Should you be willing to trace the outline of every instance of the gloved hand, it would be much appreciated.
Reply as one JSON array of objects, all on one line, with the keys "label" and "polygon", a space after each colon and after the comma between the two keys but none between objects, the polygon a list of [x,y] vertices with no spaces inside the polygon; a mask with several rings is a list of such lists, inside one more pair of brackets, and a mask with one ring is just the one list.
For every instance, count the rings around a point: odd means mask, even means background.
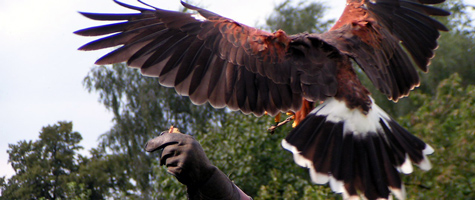
[{"label": "gloved hand", "polygon": [[145,147],[145,151],[152,152],[163,148],[162,154],[160,160],[160,165],[164,165],[168,168],[168,172],[173,175],[182,183],[187,186],[188,195],[190,199],[224,199],[237,200],[241,199],[241,193],[243,194],[226,175],[213,165],[206,156],[200,144],[192,137],[188,135],[179,133],[162,133],[162,135],[148,141]]}]

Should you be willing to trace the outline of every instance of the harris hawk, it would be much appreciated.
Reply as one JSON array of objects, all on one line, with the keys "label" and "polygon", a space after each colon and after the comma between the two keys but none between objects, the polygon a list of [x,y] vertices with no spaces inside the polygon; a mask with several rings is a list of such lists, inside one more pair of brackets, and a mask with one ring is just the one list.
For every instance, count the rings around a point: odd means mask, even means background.
[{"label": "harris hawk", "polygon": [[[312,181],[318,184],[329,184],[332,190],[343,195],[345,199],[357,198],[361,195],[368,199],[386,199],[391,197],[391,193],[399,199],[405,199],[405,188],[398,173],[410,174],[413,170],[412,163],[427,171],[432,167],[426,155],[434,152],[430,146],[411,134],[375,104],[368,91],[359,81],[351,63],[356,63],[378,89],[391,100],[395,101],[407,95],[420,81],[416,67],[425,72],[438,45],[439,31],[448,31],[444,25],[429,16],[448,16],[449,12],[430,5],[442,3],[446,0],[348,0],[342,15],[331,29],[324,33],[302,33],[288,36],[282,29],[272,33],[248,26],[204,9],[182,2],[183,6],[196,12],[188,13],[165,10],[145,4],[148,8],[137,7],[113,0],[118,4],[136,12],[123,14],[105,14],[80,12],[87,18],[104,21],[118,21],[110,24],[79,30],[74,33],[84,36],[106,36],[81,46],[79,50],[95,50],[121,46],[96,61],[98,65],[126,62],[128,66],[140,69],[143,75],[157,77],[161,85],[174,88],[178,94],[189,97],[194,104],[203,104],[207,102],[217,109],[225,107],[260,116],[266,113],[273,115],[283,112],[295,112],[297,125],[282,142],[282,147],[293,153],[294,159],[298,165],[308,168]],[[312,102],[321,102],[320,106],[314,107]]]}]

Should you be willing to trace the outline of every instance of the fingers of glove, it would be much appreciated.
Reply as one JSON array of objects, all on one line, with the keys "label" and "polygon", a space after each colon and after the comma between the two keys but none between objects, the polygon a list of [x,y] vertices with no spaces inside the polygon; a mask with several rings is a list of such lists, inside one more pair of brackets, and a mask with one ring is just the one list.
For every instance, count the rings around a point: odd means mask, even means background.
[{"label": "fingers of glove", "polygon": [[179,133],[163,133],[162,135],[154,138],[148,141],[144,147],[146,151],[151,152],[165,147],[172,144],[179,144],[193,141],[192,137],[188,135]]},{"label": "fingers of glove", "polygon": [[178,178],[179,177],[183,176],[183,161],[181,158],[177,157],[171,157],[166,161],[166,165],[168,172]]},{"label": "fingers of glove", "polygon": [[201,176],[202,174],[196,172],[193,167],[189,168],[192,166],[185,166],[183,158],[183,157],[178,156],[180,157],[172,157],[167,160],[167,165],[166,163],[167,171],[170,175],[171,174],[177,178],[177,180],[183,184],[188,185],[192,184],[194,182],[201,181],[202,177]]},{"label": "fingers of glove", "polygon": [[183,148],[182,147],[177,145],[178,144],[173,144],[175,145],[170,145],[165,147],[162,152],[160,160],[160,165],[166,165],[167,163],[167,159],[178,156],[182,153]]}]

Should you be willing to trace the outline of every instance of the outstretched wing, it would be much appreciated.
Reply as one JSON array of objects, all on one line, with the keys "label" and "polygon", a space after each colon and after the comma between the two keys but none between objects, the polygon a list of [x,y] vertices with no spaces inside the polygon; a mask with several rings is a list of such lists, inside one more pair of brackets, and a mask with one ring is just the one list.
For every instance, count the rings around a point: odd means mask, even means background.
[{"label": "outstretched wing", "polygon": [[144,75],[159,77],[161,85],[175,88],[179,94],[189,96],[195,104],[202,104],[208,101],[212,106],[220,108],[226,106],[231,109],[261,115],[266,111],[273,115],[283,111],[298,111],[303,97],[313,102],[336,94],[337,87],[335,58],[340,55],[336,48],[319,39],[318,35],[303,34],[288,36],[282,31],[270,33],[247,26],[203,9],[181,2],[186,8],[197,11],[200,16],[187,13],[163,10],[158,8],[150,9],[141,8],[114,1],[120,5],[141,12],[130,14],[108,14],[80,13],[87,17],[96,20],[118,21],[122,22],[80,30],[74,33],[85,36],[98,36],[112,34],[82,46],[79,50],[94,50],[122,45],[117,49],[99,59],[95,64],[110,64],[126,61],[129,66],[140,68]]},{"label": "outstretched wing", "polygon": [[407,95],[414,87],[419,85],[420,81],[416,68],[427,72],[430,60],[434,55],[434,51],[438,45],[436,40],[440,37],[439,31],[448,31],[445,26],[429,16],[448,16],[449,12],[426,4],[438,4],[446,0],[348,0],[347,5],[343,14],[331,30],[321,36],[325,41],[336,47],[343,53],[353,58],[366,74],[376,87],[390,99],[396,101],[400,98]]}]

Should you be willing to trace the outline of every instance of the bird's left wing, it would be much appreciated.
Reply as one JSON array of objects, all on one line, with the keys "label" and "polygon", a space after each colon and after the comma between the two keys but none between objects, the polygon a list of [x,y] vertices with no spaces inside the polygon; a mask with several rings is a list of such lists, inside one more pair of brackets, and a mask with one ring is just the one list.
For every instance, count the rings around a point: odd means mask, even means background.
[{"label": "bird's left wing", "polygon": [[312,101],[321,100],[336,93],[337,86],[336,77],[336,63],[333,59],[340,55],[336,48],[319,39],[318,35],[304,34],[288,36],[282,31],[270,33],[244,25],[206,10],[181,2],[186,8],[197,11],[200,15],[159,9],[147,9],[129,5],[116,1],[120,5],[141,12],[129,14],[110,14],[80,13],[94,20],[118,21],[122,22],[80,30],[74,33],[85,36],[97,36],[113,34],[81,46],[79,50],[94,50],[123,45],[117,49],[99,59],[95,64],[110,64],[126,61],[129,66],[139,68],[144,75],[159,77],[161,85],[175,88],[179,94],[187,96],[196,104],[208,102],[213,106],[219,108],[227,106],[231,109],[261,115],[266,112],[272,115],[290,110],[296,111],[300,108],[302,97]]},{"label": "bird's left wing", "polygon": [[420,83],[417,68],[427,73],[430,60],[434,55],[434,50],[438,47],[437,40],[440,35],[439,31],[444,31],[448,30],[443,24],[429,16],[446,16],[450,13],[442,9],[429,5],[443,3],[446,0],[347,0],[347,5],[342,15],[330,31],[322,34],[322,39],[338,48],[341,52],[353,58],[366,74],[376,87],[390,99],[396,101],[400,98],[408,95],[411,90]]}]

